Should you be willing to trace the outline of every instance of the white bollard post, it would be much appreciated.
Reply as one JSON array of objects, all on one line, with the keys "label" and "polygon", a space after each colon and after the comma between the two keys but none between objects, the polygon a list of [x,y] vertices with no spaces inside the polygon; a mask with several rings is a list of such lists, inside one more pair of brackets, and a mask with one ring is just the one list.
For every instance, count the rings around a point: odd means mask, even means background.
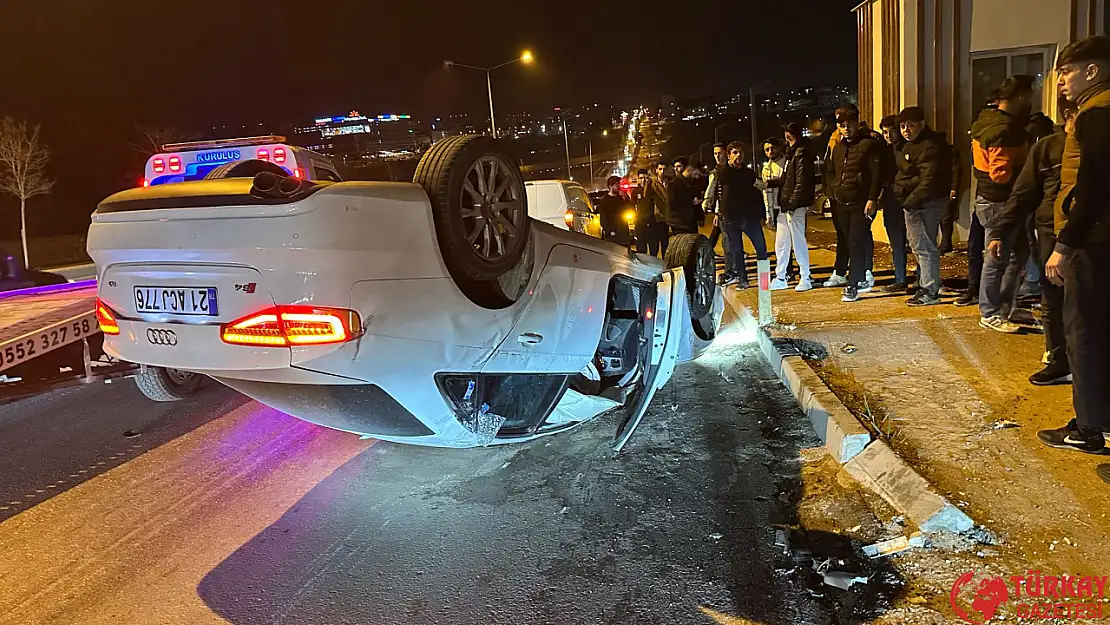
[{"label": "white bollard post", "polygon": [[759,299],[758,298],[759,312],[759,325],[763,327],[771,325],[774,321],[771,299],[770,280],[770,263],[769,258],[757,261],[758,273]]}]

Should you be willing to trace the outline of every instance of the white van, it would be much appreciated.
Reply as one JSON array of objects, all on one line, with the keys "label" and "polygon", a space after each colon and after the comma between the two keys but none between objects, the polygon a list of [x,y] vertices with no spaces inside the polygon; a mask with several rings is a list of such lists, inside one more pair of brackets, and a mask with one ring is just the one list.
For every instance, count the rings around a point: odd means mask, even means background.
[{"label": "white van", "polygon": [[597,238],[601,238],[600,218],[592,204],[586,191],[581,185],[572,181],[558,180],[529,181],[525,185],[530,215],[535,219],[563,229],[581,233]]}]

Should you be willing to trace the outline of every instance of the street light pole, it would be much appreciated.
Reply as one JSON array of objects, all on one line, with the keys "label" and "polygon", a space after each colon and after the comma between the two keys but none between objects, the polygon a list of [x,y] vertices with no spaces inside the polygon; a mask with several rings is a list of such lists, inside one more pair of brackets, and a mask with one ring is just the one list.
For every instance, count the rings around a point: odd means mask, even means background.
[{"label": "street light pole", "polygon": [[487,88],[489,101],[491,130],[491,134],[495,139],[497,136],[492,91],[491,72],[497,69],[520,62],[520,63],[529,64],[533,62],[533,57],[532,52],[525,50],[520,57],[492,67],[479,67],[457,63],[449,60],[444,62],[445,66],[449,67],[453,66],[485,72],[487,79]]},{"label": "street light pole", "polygon": [[493,138],[497,139],[497,132],[495,120],[491,81],[490,76],[491,70],[486,69],[488,95],[489,99],[491,130],[491,134]]},{"label": "street light pole", "polygon": [[590,185],[592,189],[595,179],[595,174],[593,157],[592,144],[592,138],[589,143],[589,153],[590,175]]},{"label": "street light pole", "polygon": [[755,153],[758,148],[756,112],[755,101],[755,88],[753,84],[749,91],[751,121],[752,143],[752,164],[754,170],[755,158]]},{"label": "street light pole", "polygon": [[564,138],[566,153],[568,175],[568,179],[573,179],[571,169],[571,161],[569,149],[569,139],[565,117],[563,120]]}]

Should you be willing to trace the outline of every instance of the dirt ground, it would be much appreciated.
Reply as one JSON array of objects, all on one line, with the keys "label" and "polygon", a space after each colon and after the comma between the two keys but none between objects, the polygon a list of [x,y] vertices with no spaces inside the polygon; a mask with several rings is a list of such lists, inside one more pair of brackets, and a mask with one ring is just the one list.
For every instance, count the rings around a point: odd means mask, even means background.
[{"label": "dirt ground", "polygon": [[[868,294],[855,304],[840,303],[840,289],[817,289],[808,293],[774,292],[775,321],[789,330],[781,334],[818,342],[826,348],[829,357],[810,363],[870,428],[885,438],[950,500],[999,537],[998,555],[1020,568],[1028,564],[1044,571],[1098,575],[1110,574],[1110,489],[1094,474],[1095,466],[1110,459],[1045,448],[1036,438],[1036,430],[1063,425],[1072,416],[1070,386],[1038,388],[1027,383],[1027,376],[1039,369],[1044,337],[1031,331],[1020,335],[1004,335],[979,328],[977,309],[953,307],[949,296],[943,305],[912,310],[904,305],[906,295]],[[814,281],[827,279],[833,263],[835,237],[819,219],[811,232]],[[966,253],[944,257],[945,285],[961,287],[966,277]],[[891,283],[889,248],[879,244],[874,255],[879,284]],[[744,301],[755,308],[757,291],[743,292]]]}]

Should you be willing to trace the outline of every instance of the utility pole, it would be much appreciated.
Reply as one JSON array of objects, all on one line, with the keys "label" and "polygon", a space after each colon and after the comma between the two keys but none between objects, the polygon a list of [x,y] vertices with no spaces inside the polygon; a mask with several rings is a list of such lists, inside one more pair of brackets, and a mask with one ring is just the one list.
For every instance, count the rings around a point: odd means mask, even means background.
[{"label": "utility pole", "polygon": [[487,86],[489,101],[491,128],[491,136],[496,139],[497,137],[497,132],[495,120],[493,99],[492,94],[491,78],[490,77],[491,70],[487,69],[486,71],[487,81]]},{"label": "utility pole", "polygon": [[563,120],[564,138],[566,154],[567,163],[568,179],[573,180],[571,169],[571,161],[569,147],[569,136],[568,134],[566,121],[564,118]]},{"label": "utility pole", "polygon": [[749,91],[751,121],[752,145],[751,149],[753,153],[752,156],[752,164],[753,170],[755,165],[755,153],[758,148],[756,112],[755,99],[755,90],[753,85]]},{"label": "utility pole", "polygon": [[590,183],[591,188],[593,187],[595,178],[595,174],[593,157],[592,146],[592,138],[589,142]]}]

